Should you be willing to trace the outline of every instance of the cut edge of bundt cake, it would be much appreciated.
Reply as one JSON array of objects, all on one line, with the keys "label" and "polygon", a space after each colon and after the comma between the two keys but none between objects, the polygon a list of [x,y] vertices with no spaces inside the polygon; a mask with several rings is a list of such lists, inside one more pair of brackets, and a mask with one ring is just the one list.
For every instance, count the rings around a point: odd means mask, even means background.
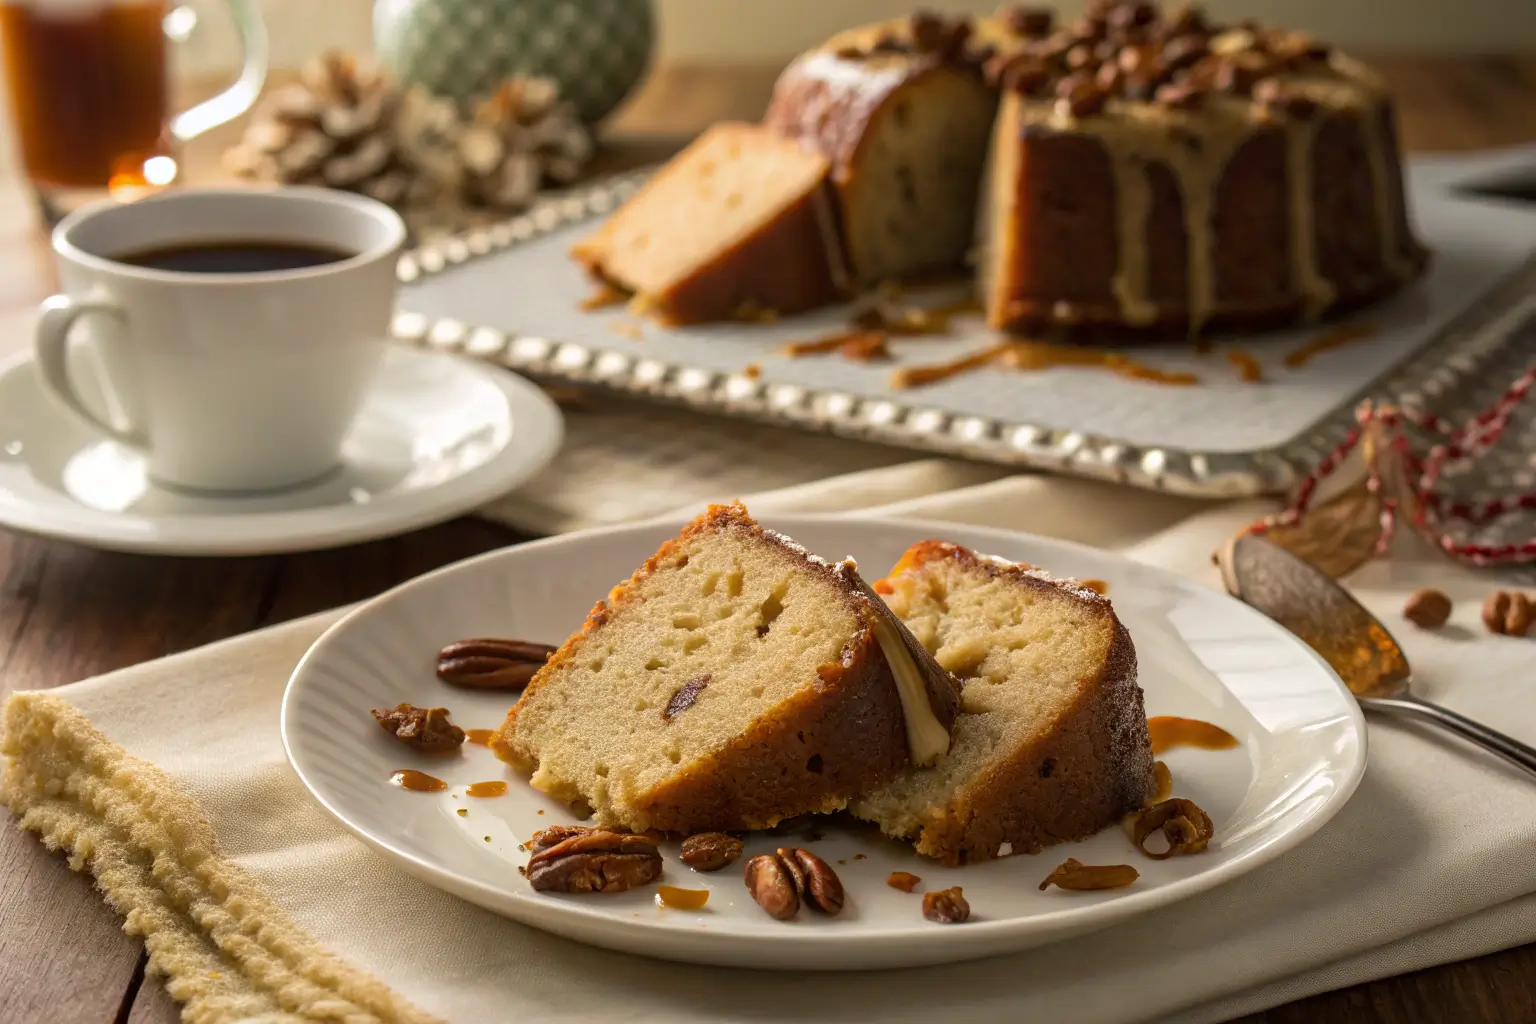
[{"label": "cut edge of bundt cake", "polygon": [[958,686],[859,577],[851,561],[832,564],[755,522],[741,504],[710,506],[603,599],[534,677],[491,741],[496,755],[531,776],[532,785],[554,798],[590,808],[597,824],[674,833],[771,827],[788,816],[842,810],[854,795],[887,782],[907,765],[934,761],[946,750],[959,699]]},{"label": "cut edge of bundt cake", "polygon": [[962,681],[962,709],[954,724],[950,751],[932,767],[905,769],[893,782],[860,795],[849,807],[854,816],[873,822],[889,835],[912,841],[919,853],[953,866],[1014,853],[1034,853],[1051,845],[1086,838],[1145,805],[1153,794],[1153,760],[1133,641],[1107,599],[1072,582],[939,540],[915,543],[877,588],[944,668]]},{"label": "cut edge of bundt cake", "polygon": [[986,146],[995,118],[998,94],[983,82],[979,67],[933,60],[919,54],[879,53],[853,57],[825,47],[798,58],[778,77],[763,124],[826,158],[831,164],[841,235],[852,277],[861,287],[963,271],[971,245]]},{"label": "cut edge of bundt cake", "polygon": [[767,312],[790,314],[826,305],[847,293],[848,281],[825,158],[795,146],[757,124],[721,122],[712,125],[656,173],[595,231],[574,244],[570,253],[595,278],[633,294],[632,309],[672,325],[750,318]]}]

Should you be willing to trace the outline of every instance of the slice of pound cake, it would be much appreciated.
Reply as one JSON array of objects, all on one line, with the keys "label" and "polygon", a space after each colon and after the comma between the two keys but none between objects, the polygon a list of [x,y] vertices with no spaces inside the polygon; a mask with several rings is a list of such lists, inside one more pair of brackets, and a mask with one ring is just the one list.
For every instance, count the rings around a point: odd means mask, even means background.
[{"label": "slice of pound cake", "polygon": [[1143,806],[1153,795],[1153,758],[1132,640],[1105,597],[1036,570],[993,559],[942,541],[925,541],[911,547],[878,588],[915,635],[962,684],[962,709],[954,724],[950,749],[933,767],[906,769],[894,782],[860,796],[849,807],[856,816],[877,823],[887,834],[913,840],[918,852],[952,865],[1041,850],[1052,844],[1084,838]]},{"label": "slice of pound cake", "polygon": [[714,125],[660,170],[594,233],[576,244],[572,253],[594,275],[634,293],[637,309],[671,325],[727,320],[769,313],[792,314],[835,300],[846,281],[825,159],[756,125],[724,122]]},{"label": "slice of pound cake", "polygon": [[491,743],[498,756],[531,775],[531,785],[560,800],[589,806],[598,825],[678,832],[769,828],[788,816],[843,809],[854,795],[891,781],[903,768],[936,761],[949,747],[949,728],[958,710],[959,687],[861,579],[852,563],[828,564],[777,533],[762,528],[738,505],[713,505],[593,608],[581,630],[566,640],[530,683]]}]

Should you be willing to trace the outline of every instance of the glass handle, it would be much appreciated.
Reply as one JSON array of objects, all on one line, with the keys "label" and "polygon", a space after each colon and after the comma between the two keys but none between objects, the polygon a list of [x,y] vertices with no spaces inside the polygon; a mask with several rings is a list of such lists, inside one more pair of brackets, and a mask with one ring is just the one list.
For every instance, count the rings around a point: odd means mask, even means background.
[{"label": "glass handle", "polygon": [[265,81],[268,64],[268,37],[256,0],[227,0],[241,39],[243,54],[243,64],[239,78],[229,88],[175,116],[170,123],[170,131],[180,142],[185,142],[240,115],[253,105]]}]

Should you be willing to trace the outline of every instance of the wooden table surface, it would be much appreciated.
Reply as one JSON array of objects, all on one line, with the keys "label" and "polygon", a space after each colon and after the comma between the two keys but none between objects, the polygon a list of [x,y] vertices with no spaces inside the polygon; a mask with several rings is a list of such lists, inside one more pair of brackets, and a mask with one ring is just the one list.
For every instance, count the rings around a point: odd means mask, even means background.
[{"label": "wooden table surface", "polygon": [[[437,566],[527,538],[480,520],[466,518],[392,539],[322,553],[226,559],[180,559],[109,553],[0,530],[0,693],[59,685],[370,596]],[[143,943],[123,933],[121,919],[103,903],[87,876],[70,872],[62,855],[48,853],[30,836],[6,827],[0,836],[0,1016],[12,1022],[56,1021],[74,1024],[147,1024],[177,1020],[176,1008],[157,980],[145,980]],[[1513,1024],[1536,1021],[1536,950],[1536,944],[1307,999],[1246,1018],[1246,1024],[1471,1022]],[[1400,96],[1404,145],[1412,151],[1465,150],[1536,141],[1536,55],[1505,58],[1384,58],[1376,61]],[[774,77],[774,68],[662,66],[613,122],[605,165],[655,158],[715,119],[759,117]],[[14,181],[0,181],[0,357],[28,346],[36,305],[56,284],[44,231],[35,224],[24,190]],[[234,136],[224,128],[192,145],[185,160],[192,182],[209,180],[218,150]]]}]

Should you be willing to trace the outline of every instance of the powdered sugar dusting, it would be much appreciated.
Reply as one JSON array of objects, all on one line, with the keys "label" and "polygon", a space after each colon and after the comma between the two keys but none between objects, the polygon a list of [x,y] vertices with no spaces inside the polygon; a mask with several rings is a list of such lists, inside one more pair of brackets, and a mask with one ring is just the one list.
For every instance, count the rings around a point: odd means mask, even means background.
[{"label": "powdered sugar dusting", "polygon": [[1044,569],[1020,564],[995,555],[974,551],[975,558],[1052,585],[1082,599],[1107,604],[1108,600],[1105,596],[1090,588],[1083,586],[1079,580],[1073,578],[1056,576]]},{"label": "powdered sugar dusting", "polygon": [[811,552],[805,547],[786,535],[774,530],[764,527],[762,531],[764,535],[774,540],[795,554],[818,566],[824,567],[836,570],[827,560]]}]

